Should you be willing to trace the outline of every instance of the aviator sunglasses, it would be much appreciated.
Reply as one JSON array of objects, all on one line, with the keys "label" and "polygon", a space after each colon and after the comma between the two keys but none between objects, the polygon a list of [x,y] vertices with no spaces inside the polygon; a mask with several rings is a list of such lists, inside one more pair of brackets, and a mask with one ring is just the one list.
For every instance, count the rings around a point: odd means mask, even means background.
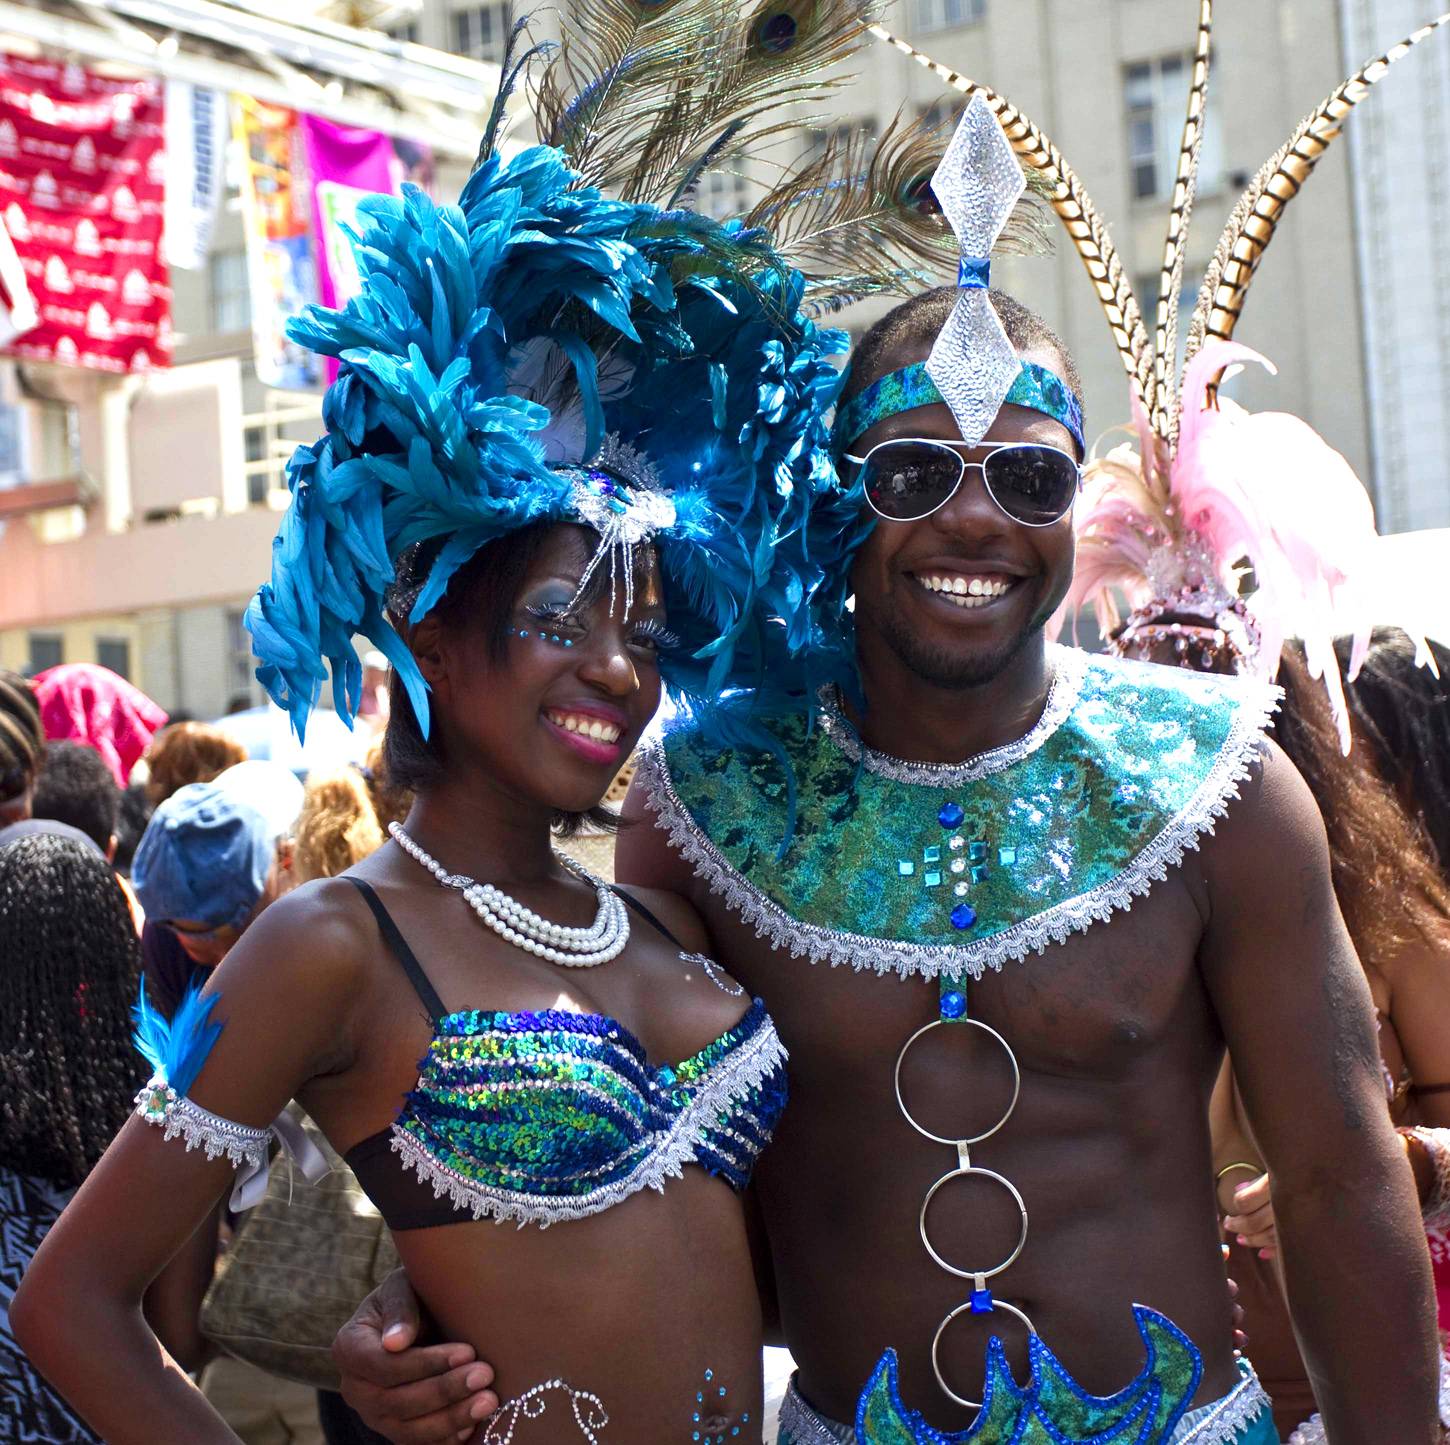
[{"label": "aviator sunglasses", "polygon": [[1081,482],[1081,467],[1073,457],[1056,448],[1038,444],[1007,444],[993,449],[982,462],[968,462],[957,449],[963,445],[930,439],[904,438],[884,441],[871,448],[864,457],[846,455],[845,460],[856,465],[869,505],[879,516],[892,521],[917,521],[939,510],[957,493],[968,470],[981,470],[988,495],[999,509],[1012,520],[1028,527],[1045,527],[1060,521],[1071,509]]}]

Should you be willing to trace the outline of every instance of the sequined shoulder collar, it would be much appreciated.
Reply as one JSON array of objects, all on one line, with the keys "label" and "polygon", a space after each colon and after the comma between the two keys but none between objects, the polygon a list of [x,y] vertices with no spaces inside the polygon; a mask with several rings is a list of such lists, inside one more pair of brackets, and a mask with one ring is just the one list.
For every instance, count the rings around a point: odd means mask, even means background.
[{"label": "sequined shoulder collar", "polygon": [[[762,937],[800,957],[904,976],[983,971],[1041,950],[1127,907],[1177,864],[1228,807],[1252,761],[1279,690],[1255,680],[1206,676],[1054,648],[1054,683],[1042,719],[1022,739],[956,765],[930,765],[895,759],[867,750],[842,715],[831,709],[775,727],[781,755],[717,749],[688,724],[672,730],[641,762],[640,776],[657,823],[696,870]],[[785,851],[790,792],[781,758],[788,759],[796,784],[796,826]]]}]

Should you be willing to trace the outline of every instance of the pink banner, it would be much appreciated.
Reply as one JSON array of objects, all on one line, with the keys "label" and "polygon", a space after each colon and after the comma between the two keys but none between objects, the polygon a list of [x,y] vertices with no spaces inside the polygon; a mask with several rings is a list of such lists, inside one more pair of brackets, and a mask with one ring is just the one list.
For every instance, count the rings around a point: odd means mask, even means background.
[{"label": "pink banner", "polygon": [[[431,189],[434,159],[429,148],[367,130],[342,126],[309,114],[300,117],[307,164],[313,189],[313,223],[322,305],[338,308],[359,292],[360,281],[351,245],[342,225],[358,230],[357,205],[368,193],[399,193],[405,181]],[[336,363],[329,363],[329,378],[336,376]]]}]

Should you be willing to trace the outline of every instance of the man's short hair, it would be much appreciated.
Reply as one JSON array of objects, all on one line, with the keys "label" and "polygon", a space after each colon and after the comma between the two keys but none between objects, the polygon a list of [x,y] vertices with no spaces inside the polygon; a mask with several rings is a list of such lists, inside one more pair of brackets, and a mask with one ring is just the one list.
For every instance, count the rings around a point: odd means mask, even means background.
[{"label": "man's short hair", "polygon": [[[846,402],[892,370],[903,350],[927,350],[950,316],[960,294],[957,287],[943,286],[918,294],[892,309],[868,330],[853,350],[850,374],[841,399]],[[992,289],[988,294],[1011,344],[1019,352],[1035,349],[1050,350],[1061,360],[1061,377],[1081,401],[1082,383],[1076,364],[1059,336],[1040,316],[1003,291]]]},{"label": "man's short hair", "polygon": [[37,779],[32,800],[33,818],[66,823],[84,833],[104,852],[108,849],[116,829],[122,795],[109,766],[97,751],[82,742],[56,741],[47,746],[44,765]]}]

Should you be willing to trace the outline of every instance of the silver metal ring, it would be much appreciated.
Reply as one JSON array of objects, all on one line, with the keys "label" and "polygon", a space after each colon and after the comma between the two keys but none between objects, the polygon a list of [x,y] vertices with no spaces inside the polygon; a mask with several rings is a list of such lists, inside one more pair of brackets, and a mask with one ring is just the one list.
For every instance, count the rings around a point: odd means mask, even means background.
[{"label": "silver metal ring", "polygon": [[[953,1170],[937,1180],[925,1196],[919,1217],[919,1229],[923,1243],[934,1261],[947,1272],[962,1278],[977,1280],[986,1280],[1001,1274],[1015,1262],[1024,1249],[1028,1234],[1029,1220],[1025,1203],[1019,1191],[1007,1178],[992,1170],[970,1165]],[[985,1177],[1001,1185],[1011,1194],[1021,1213],[1021,1230],[1018,1242],[1004,1262],[989,1270],[958,1268],[947,1261],[933,1246],[927,1234],[926,1217],[929,1206],[936,1193],[950,1181],[975,1175]]]},{"label": "silver metal ring", "polygon": [[[1020,1067],[1012,1049],[1003,1036],[990,1026],[970,1017],[954,1020],[936,1019],[916,1031],[906,1042],[898,1055],[894,1077],[896,1098],[899,1108],[910,1125],[919,1133],[932,1141],[953,1147],[967,1146],[981,1142],[996,1134],[1007,1122],[1015,1110],[1020,1093],[1021,1083]],[[967,1138],[948,1138],[934,1134],[919,1123],[907,1108],[902,1095],[901,1076],[902,1063],[912,1045],[928,1032],[949,1023],[954,1027],[970,1026],[982,1030],[1001,1045],[1011,1066],[1013,1077],[1012,1098],[1000,1120],[986,1131]]]},{"label": "silver metal ring", "polygon": [[[962,1313],[972,1311],[971,1303],[967,1302],[958,1306],[947,1315],[939,1326],[933,1339],[931,1354],[933,1369],[939,1386],[952,1401],[966,1408],[978,1410],[982,1409],[982,1402],[970,1400],[955,1393],[945,1380],[939,1362],[939,1347],[942,1336],[950,1324]],[[1036,1334],[1035,1327],[1022,1310],[1011,1304],[994,1299],[992,1303],[992,1311],[1002,1311],[1012,1314],[1025,1325],[1030,1334]]]}]

